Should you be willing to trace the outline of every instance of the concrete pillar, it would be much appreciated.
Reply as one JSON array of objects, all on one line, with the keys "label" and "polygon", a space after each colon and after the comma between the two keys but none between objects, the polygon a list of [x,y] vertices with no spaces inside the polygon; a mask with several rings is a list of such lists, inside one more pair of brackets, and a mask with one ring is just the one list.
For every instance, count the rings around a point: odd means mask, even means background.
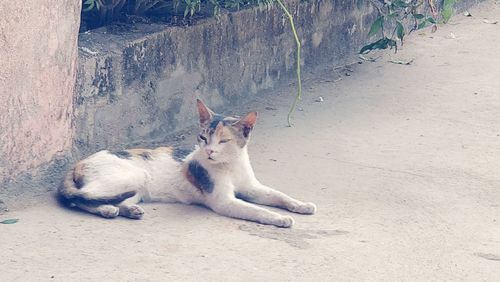
[{"label": "concrete pillar", "polygon": [[51,161],[55,157],[66,153],[71,149],[72,138],[73,92],[76,72],[77,50],[77,42],[80,20],[81,0],[32,0],[30,1],[0,1],[0,183],[17,175]]}]

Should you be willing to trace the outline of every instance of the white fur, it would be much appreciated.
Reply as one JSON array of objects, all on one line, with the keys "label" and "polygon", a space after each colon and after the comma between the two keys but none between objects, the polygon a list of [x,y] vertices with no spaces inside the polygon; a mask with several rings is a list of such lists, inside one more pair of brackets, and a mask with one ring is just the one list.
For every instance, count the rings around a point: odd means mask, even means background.
[{"label": "white fur", "polygon": [[174,160],[169,153],[160,154],[151,160],[135,159],[132,160],[120,158],[105,150],[97,153],[84,160],[85,166],[85,176],[88,181],[82,188],[82,192],[87,192],[98,197],[116,195],[128,191],[136,191],[137,195],[138,201],[149,202],[165,202],[170,203],[179,202],[187,204],[196,203],[200,203],[201,199],[201,193],[184,178],[181,171],[182,164]]}]

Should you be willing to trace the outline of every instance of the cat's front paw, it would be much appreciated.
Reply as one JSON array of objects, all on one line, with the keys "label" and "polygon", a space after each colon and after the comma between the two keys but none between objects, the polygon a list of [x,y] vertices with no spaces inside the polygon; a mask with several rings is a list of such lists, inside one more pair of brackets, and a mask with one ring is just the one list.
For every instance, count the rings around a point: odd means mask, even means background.
[{"label": "cat's front paw", "polygon": [[278,227],[289,228],[294,224],[294,221],[292,217],[288,216],[282,216],[276,221],[274,225]]},{"label": "cat's front paw", "polygon": [[315,213],[317,209],[316,205],[310,202],[295,206],[293,206],[290,210],[290,211],[302,214],[313,214]]}]

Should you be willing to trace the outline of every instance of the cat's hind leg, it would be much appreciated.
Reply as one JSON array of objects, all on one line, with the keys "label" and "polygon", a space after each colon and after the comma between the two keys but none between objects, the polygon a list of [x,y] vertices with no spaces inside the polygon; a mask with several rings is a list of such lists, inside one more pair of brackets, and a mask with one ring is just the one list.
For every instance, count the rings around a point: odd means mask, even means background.
[{"label": "cat's hind leg", "polygon": [[[121,189],[127,192],[120,192],[119,188],[115,191],[107,191],[104,189],[99,189],[101,186],[95,183],[91,183],[80,188],[72,188],[74,191],[62,195],[71,206],[75,206],[85,211],[107,218],[112,218],[117,217],[120,213],[120,209],[125,215],[125,209],[121,208],[123,202],[132,203],[137,203],[140,198],[136,191],[133,190]],[[130,212],[127,213],[127,217],[138,218],[140,210],[129,208]],[[118,193],[113,195],[112,193]]]},{"label": "cat's hind leg", "polygon": [[106,204],[104,205],[94,205],[78,201],[75,201],[74,204],[79,208],[93,214],[99,215],[105,218],[114,218],[118,216],[119,214],[119,208],[115,206]]},{"label": "cat's hind leg", "polygon": [[279,208],[286,209],[292,212],[303,214],[314,214],[316,211],[316,205],[312,203],[305,203],[295,199],[281,192],[264,185],[258,182],[256,182],[248,186],[239,188],[236,192],[236,197],[243,200],[250,202]]},{"label": "cat's hind leg", "polygon": [[99,215],[105,218],[114,218],[120,215],[128,218],[135,219],[141,219],[144,213],[144,211],[141,207],[137,205],[138,200],[136,199],[137,195],[116,205],[106,204],[97,204],[89,202],[81,201],[74,201],[73,204],[77,207],[83,210],[93,214]]},{"label": "cat's hind leg", "polygon": [[124,201],[118,205],[119,211],[119,215],[129,218],[134,219],[141,219],[144,213],[144,210],[138,205],[136,204],[140,202],[140,198],[137,194],[136,196],[130,198]]},{"label": "cat's hind leg", "polygon": [[138,205],[134,204],[130,205],[126,204],[120,204],[119,207],[119,215],[129,218],[134,219],[141,219],[144,213],[145,213],[143,209]]}]

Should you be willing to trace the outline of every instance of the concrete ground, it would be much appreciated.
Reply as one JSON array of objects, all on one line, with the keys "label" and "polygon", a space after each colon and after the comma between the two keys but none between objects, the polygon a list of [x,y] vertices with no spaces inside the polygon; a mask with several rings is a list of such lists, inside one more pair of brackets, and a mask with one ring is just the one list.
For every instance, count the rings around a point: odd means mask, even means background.
[{"label": "concrete ground", "polygon": [[[109,281],[175,281],[179,280],[244,281],[500,281],[500,24],[487,24],[484,19],[500,21],[500,4],[487,1],[471,11],[472,17],[457,16],[432,35],[428,29],[414,34],[397,55],[387,51],[376,61],[335,69],[330,66],[308,74],[305,80],[305,96],[293,128],[285,127],[286,112],[292,98],[293,86],[281,88],[249,105],[262,113],[249,150],[256,172],[262,181],[300,199],[316,202],[319,212],[312,216],[293,215],[297,224],[291,229],[281,229],[223,217],[198,206],[146,204],[146,217],[141,222],[120,218],[109,220],[62,208],[53,201],[42,201],[39,205],[3,214],[0,219],[19,218],[18,224],[0,225],[0,281]],[[389,64],[390,60],[414,60],[410,65]],[[320,95],[324,102],[314,102]]]}]

